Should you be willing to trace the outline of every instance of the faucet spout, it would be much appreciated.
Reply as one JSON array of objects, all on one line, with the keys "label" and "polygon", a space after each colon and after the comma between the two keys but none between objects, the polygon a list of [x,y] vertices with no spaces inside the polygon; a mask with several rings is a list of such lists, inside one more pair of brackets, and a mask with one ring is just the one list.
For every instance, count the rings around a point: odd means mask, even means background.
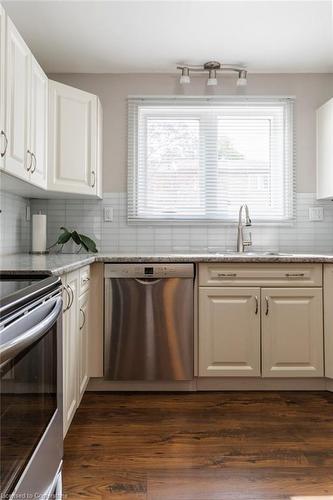
[{"label": "faucet spout", "polygon": [[[244,234],[244,227],[247,226],[251,226],[252,222],[249,213],[249,209],[246,203],[240,206],[239,213],[238,231],[237,244],[237,252],[239,252],[243,253],[245,248],[245,247],[253,245],[252,244],[251,233],[249,233],[249,237],[248,240],[245,239]],[[243,222],[243,210],[245,213],[245,225]]]}]

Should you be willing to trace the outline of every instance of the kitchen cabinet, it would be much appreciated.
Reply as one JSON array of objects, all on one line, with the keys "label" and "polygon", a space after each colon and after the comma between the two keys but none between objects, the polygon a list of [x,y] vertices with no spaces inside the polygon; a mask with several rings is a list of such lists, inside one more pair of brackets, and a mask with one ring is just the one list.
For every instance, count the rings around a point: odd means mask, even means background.
[{"label": "kitchen cabinet", "polygon": [[78,368],[79,378],[78,383],[79,403],[81,400],[89,380],[88,373],[88,343],[89,321],[90,314],[89,311],[89,291],[87,291],[79,298],[79,364]]},{"label": "kitchen cabinet", "polygon": [[64,437],[75,414],[78,403],[78,377],[79,355],[79,340],[78,336],[79,322],[78,296],[79,282],[79,273],[75,271],[66,275],[65,280],[63,280],[64,286],[64,303],[65,305],[63,315],[63,415]]},{"label": "kitchen cabinet", "polygon": [[[199,376],[208,377],[229,376],[298,377],[322,377],[324,373],[324,346],[322,284],[322,266],[318,264],[240,264],[208,263],[199,265]],[[333,335],[326,333],[330,340],[326,344],[326,366],[328,357],[333,367]],[[327,288],[326,295],[333,297],[333,265],[331,275],[328,270],[326,279],[332,288]],[[327,332],[333,331],[333,315],[327,314]],[[329,344],[329,355],[327,350]]]},{"label": "kitchen cabinet", "polygon": [[63,414],[64,436],[65,436],[84,393],[89,380],[88,369],[88,344],[90,311],[89,292],[90,268],[87,266],[79,270],[69,273],[63,277],[64,299],[63,326]]},{"label": "kitchen cabinet", "polygon": [[332,98],[319,108],[316,115],[317,127],[317,156],[316,160],[317,164],[317,199],[333,199],[333,143],[332,139],[333,135],[333,98]]},{"label": "kitchen cabinet", "polygon": [[199,376],[260,376],[260,288],[233,288],[201,287],[199,294]]},{"label": "kitchen cabinet", "polygon": [[7,138],[5,128],[5,79],[6,75],[5,71],[6,65],[6,16],[5,12],[3,8],[0,3],[0,169],[4,169],[4,157],[7,147]]},{"label": "kitchen cabinet", "polygon": [[[40,67],[10,19],[6,17],[2,8],[1,13],[1,86],[0,90],[1,108],[0,114],[1,128],[1,168],[10,174],[41,188],[46,188],[47,160],[46,152],[47,144],[47,94],[48,88],[46,75]],[[6,36],[3,34],[6,26]]]},{"label": "kitchen cabinet", "polygon": [[32,157],[28,150],[29,105],[29,85],[31,56],[30,51],[11,20],[7,16],[6,37],[6,93],[5,106],[6,110],[5,127],[5,131],[8,143],[5,158],[5,171],[15,176],[28,181],[30,178],[30,171],[32,164]]},{"label": "kitchen cabinet", "polygon": [[333,379],[333,264],[325,264],[324,267],[324,326],[325,348],[325,376],[329,378]]},{"label": "kitchen cabinet", "polygon": [[98,115],[101,110],[97,96],[55,81],[49,80],[49,167],[48,189],[60,192],[99,196],[101,166],[99,147],[101,119]]},{"label": "kitchen cabinet", "polygon": [[35,59],[32,56],[31,63],[30,94],[30,104],[29,108],[30,112],[29,121],[29,145],[28,149],[32,157],[32,162],[30,172],[30,180],[33,184],[43,188],[47,187],[47,140],[48,118],[48,79],[44,72]]},{"label": "kitchen cabinet", "polygon": [[264,288],[261,290],[262,298],[262,373],[264,377],[314,377],[323,376],[323,349],[322,290],[318,288]]}]

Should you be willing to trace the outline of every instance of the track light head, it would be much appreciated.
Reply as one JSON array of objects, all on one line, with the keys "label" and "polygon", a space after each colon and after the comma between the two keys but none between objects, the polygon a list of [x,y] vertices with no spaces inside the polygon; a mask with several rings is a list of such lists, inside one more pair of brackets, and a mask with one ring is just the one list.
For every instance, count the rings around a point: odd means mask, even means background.
[{"label": "track light head", "polygon": [[241,70],[240,72],[239,70],[237,82],[237,86],[246,86],[247,84],[247,71],[245,70]]},{"label": "track light head", "polygon": [[182,73],[179,80],[180,84],[188,84],[190,83],[189,68],[185,67],[182,68]]}]

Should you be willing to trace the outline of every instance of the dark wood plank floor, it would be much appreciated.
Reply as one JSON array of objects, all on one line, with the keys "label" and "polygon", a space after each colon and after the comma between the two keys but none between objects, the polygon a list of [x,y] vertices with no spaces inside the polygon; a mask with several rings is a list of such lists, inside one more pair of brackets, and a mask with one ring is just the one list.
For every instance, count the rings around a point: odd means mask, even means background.
[{"label": "dark wood plank floor", "polygon": [[333,494],[333,393],[323,392],[210,392],[208,393],[146,394],[86,393],[65,440],[64,489],[68,499],[87,498],[91,499],[152,500],[276,500],[304,497],[317,496],[322,500],[329,500]]}]

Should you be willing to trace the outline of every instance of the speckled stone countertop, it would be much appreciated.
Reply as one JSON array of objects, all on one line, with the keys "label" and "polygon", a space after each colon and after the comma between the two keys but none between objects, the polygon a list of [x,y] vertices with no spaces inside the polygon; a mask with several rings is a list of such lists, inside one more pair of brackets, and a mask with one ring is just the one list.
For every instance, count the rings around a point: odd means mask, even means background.
[{"label": "speckled stone countertop", "polygon": [[95,262],[125,262],[129,263],[144,262],[191,262],[196,263],[200,262],[251,263],[309,263],[313,262],[322,263],[333,263],[333,253],[313,254],[270,253],[261,252],[245,253],[241,254],[221,251],[221,253],[184,253],[147,255],[143,254],[122,253],[106,254],[101,253],[97,254],[62,254],[40,255],[18,254],[0,256],[0,272],[25,273],[38,273],[43,272],[56,275],[60,275],[80,268]]}]

